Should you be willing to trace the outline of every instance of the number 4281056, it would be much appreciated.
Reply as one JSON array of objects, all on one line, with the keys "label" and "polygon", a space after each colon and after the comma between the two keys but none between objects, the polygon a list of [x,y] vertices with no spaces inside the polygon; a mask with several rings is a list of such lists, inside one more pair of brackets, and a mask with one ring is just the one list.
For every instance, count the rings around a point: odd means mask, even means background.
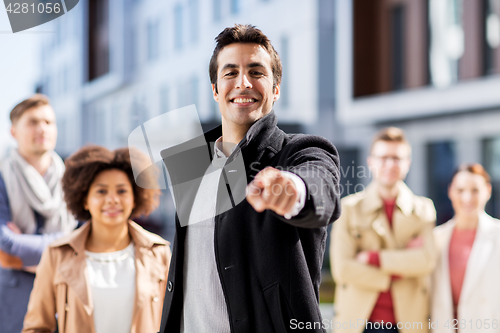
[{"label": "number 4281056", "polygon": [[452,320],[447,320],[444,325],[445,328],[452,329],[465,329],[467,328],[480,330],[483,329],[489,329],[491,328],[496,329],[500,326],[497,319],[489,320],[491,319],[486,319],[468,320],[462,319],[460,320],[454,319]]},{"label": "number 4281056", "polygon": [[39,3],[38,5],[25,3],[9,3],[5,10],[9,13],[37,13],[41,14],[44,13],[48,14],[53,13],[59,13],[61,10],[61,3]]}]

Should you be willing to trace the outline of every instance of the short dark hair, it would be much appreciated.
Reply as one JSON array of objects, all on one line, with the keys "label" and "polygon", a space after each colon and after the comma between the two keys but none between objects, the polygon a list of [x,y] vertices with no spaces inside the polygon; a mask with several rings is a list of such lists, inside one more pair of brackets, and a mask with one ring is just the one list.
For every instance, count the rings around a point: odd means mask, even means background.
[{"label": "short dark hair", "polygon": [[411,152],[411,147],[408,141],[404,132],[401,128],[393,127],[387,127],[380,130],[374,137],[370,149],[370,153],[371,153],[375,144],[380,141],[389,142],[401,143],[405,144],[409,147]]},{"label": "short dark hair", "polygon": [[209,63],[209,70],[210,80],[213,85],[214,83],[217,91],[217,87],[218,55],[224,47],[234,43],[255,43],[260,45],[268,52],[271,57],[271,65],[273,76],[273,89],[276,85],[281,83],[282,73],[282,64],[279,56],[268,37],[259,29],[252,25],[246,24],[235,24],[235,26],[226,28],[215,38],[216,45]]},{"label": "short dark hair", "polygon": [[[133,189],[135,207],[131,213],[131,217],[147,216],[158,206],[159,200],[160,190],[156,189],[146,189],[138,186],[134,180],[134,176],[128,148],[123,148],[112,151],[100,146],[94,145],[90,145],[82,148],[69,157],[66,161],[66,170],[62,179],[62,186],[68,210],[74,215],[76,219],[83,221],[91,218],[89,211],[85,210],[84,203],[86,199],[91,185],[97,175],[101,172],[106,170],[115,169],[120,170],[126,173]],[[140,153],[134,152],[134,159]],[[156,179],[149,181],[158,183]],[[150,172],[149,177],[154,176]]]},{"label": "short dark hair", "polygon": [[42,94],[35,94],[28,98],[24,100],[15,106],[10,113],[10,119],[12,124],[15,124],[27,110],[37,107],[46,105],[50,105],[50,102],[47,96]]},{"label": "short dark hair", "polygon": [[477,163],[472,163],[468,164],[462,164],[454,170],[454,171],[451,178],[450,184],[458,173],[464,171],[473,174],[482,176],[488,184],[491,184],[491,178],[490,176],[481,164]]}]

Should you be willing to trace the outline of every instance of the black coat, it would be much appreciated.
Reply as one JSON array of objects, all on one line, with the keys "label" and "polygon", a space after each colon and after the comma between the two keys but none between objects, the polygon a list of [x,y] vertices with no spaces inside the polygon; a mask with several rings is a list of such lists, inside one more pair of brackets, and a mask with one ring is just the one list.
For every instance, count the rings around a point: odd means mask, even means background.
[{"label": "black coat", "polygon": [[[246,176],[241,184],[235,181],[228,192],[241,192],[259,171],[269,166],[293,172],[301,177],[306,184],[307,192],[305,208],[296,216],[289,221],[269,210],[258,214],[245,199],[239,203],[232,200],[235,207],[215,216],[214,248],[217,267],[228,310],[231,332],[292,332],[290,321],[294,319],[298,322],[322,322],[319,306],[319,286],[328,225],[340,216],[340,201],[338,187],[340,174],[338,153],[330,142],[320,137],[298,134],[288,135],[278,128],[276,116],[272,112],[252,125],[240,145],[245,167],[224,175],[233,178],[246,170]],[[162,316],[161,333],[178,332],[183,304],[183,264],[185,233],[186,227],[181,227],[177,214],[176,219],[176,232]],[[174,155],[172,160],[162,154],[171,178],[176,168],[182,168],[181,159],[190,160],[186,153]],[[206,142],[214,142],[222,135],[221,126],[204,134]],[[209,144],[202,154],[212,154]],[[221,178],[220,191],[227,185]],[[195,195],[191,195],[187,205],[191,205]],[[207,167],[198,165],[194,167],[203,170]],[[177,201],[177,209],[183,204]],[[226,165],[232,161],[230,157]]]}]

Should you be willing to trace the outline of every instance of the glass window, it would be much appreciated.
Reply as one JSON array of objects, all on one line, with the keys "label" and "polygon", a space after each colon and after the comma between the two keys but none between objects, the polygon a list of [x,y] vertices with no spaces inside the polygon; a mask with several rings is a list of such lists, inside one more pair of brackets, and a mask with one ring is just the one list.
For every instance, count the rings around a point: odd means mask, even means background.
[{"label": "glass window", "polygon": [[88,55],[88,80],[90,81],[103,75],[109,72],[110,63],[109,58],[110,53],[109,38],[109,5],[108,0],[89,0],[89,10],[88,21],[89,32],[88,36],[89,40]]},{"label": "glass window", "polygon": [[198,40],[199,28],[199,5],[198,0],[190,0],[189,3],[190,21],[189,25],[190,29],[190,38],[191,42],[195,42]]},{"label": "glass window", "polygon": [[240,12],[241,8],[241,4],[240,0],[231,0],[231,13],[234,14],[238,14]]},{"label": "glass window", "polygon": [[63,94],[67,92],[67,83],[66,78],[65,68],[62,68],[59,75],[60,75],[60,84],[59,93],[62,94]]},{"label": "glass window", "polygon": [[441,224],[452,218],[454,214],[451,202],[448,197],[447,189],[453,172],[456,166],[455,149],[453,142],[446,141],[430,143],[427,147],[428,195],[433,201],[437,212],[437,220],[436,224]]},{"label": "glass window", "polygon": [[161,89],[160,94],[160,114],[166,113],[166,112],[170,111],[170,91],[167,86],[163,86]]},{"label": "glass window", "polygon": [[483,142],[483,164],[487,172],[490,174],[492,183],[492,194],[491,198],[486,207],[486,211],[491,215],[497,218],[500,218],[500,136],[495,138],[485,139]]},{"label": "glass window", "polygon": [[147,26],[147,57],[149,61],[152,61],[157,59],[159,54],[159,24],[158,20],[149,20]]},{"label": "glass window", "polygon": [[130,131],[141,125],[148,120],[149,114],[148,110],[144,96],[137,94],[132,102],[132,106],[130,112]]},{"label": "glass window", "polygon": [[137,33],[136,29],[131,29],[129,36],[128,41],[126,40],[128,52],[127,53],[127,58],[129,62],[131,71],[135,70],[138,65],[138,59],[137,54],[138,50],[137,45]]},{"label": "glass window", "polygon": [[464,33],[462,21],[462,0],[429,0],[430,47],[430,74],[432,84],[438,87],[444,87],[450,85],[458,80],[458,62],[464,52]]},{"label": "glass window", "polygon": [[222,12],[221,0],[213,0],[213,20],[217,22],[221,20],[222,15],[221,10]]},{"label": "glass window", "polygon": [[198,97],[199,93],[198,82],[198,78],[195,76],[191,78],[190,83],[190,90],[189,88],[190,94],[190,103],[188,104],[195,104],[195,105],[198,109]]},{"label": "glass window", "polygon": [[404,60],[405,54],[404,55],[405,45],[405,8],[402,4],[391,8],[391,22],[392,26],[391,30],[392,48],[392,74],[391,85],[392,90],[399,90],[404,89],[404,82],[405,64]]},{"label": "glass window", "polygon": [[500,44],[500,0],[484,0],[485,10],[484,30],[485,34],[484,53],[484,75],[493,74],[499,71],[494,67],[499,67],[495,60]]},{"label": "glass window", "polygon": [[181,4],[177,4],[174,9],[175,39],[175,45],[176,49],[182,49],[183,45],[183,9]]}]

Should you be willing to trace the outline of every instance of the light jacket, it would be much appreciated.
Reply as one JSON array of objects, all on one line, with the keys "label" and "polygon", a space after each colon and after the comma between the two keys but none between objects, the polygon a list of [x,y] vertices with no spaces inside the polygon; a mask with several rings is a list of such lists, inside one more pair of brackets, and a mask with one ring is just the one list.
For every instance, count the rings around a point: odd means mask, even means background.
[{"label": "light jacket", "polygon": [[[276,126],[278,120],[273,111],[254,123],[226,163],[225,168],[230,190],[226,189],[225,177],[220,177],[217,206],[228,204],[222,198],[224,188],[231,195],[244,192],[246,186],[260,170],[270,166],[295,173],[304,181],[307,191],[305,206],[298,215],[288,220],[268,210],[258,214],[245,199],[232,208],[215,217],[214,243],[216,264],[228,311],[230,330],[235,333],[274,332],[295,332],[300,323],[321,323],[322,319],[319,307],[319,286],[328,225],[337,219],[340,213],[340,202],[337,188],[340,174],[338,154],[334,146],[324,138],[308,135],[286,134]],[[176,215],[176,232],[160,333],[179,332],[180,320],[183,307],[183,264],[186,235],[186,228],[181,226]],[[208,146],[187,150],[168,159],[164,158],[172,183],[176,184],[175,167],[180,169],[180,175],[202,153],[210,154],[213,150]],[[205,134],[206,143],[214,143],[222,134],[221,126]],[[233,167],[232,159],[242,153],[245,167]],[[323,326],[315,324],[314,332],[324,332]],[[211,160],[207,160],[199,169],[205,171]],[[193,185],[195,194],[198,187]]]},{"label": "light jacket", "polygon": [[434,234],[438,255],[438,259],[436,269],[433,275],[432,314],[431,319],[433,326],[432,332],[441,333],[457,332],[452,327],[458,327],[460,333],[487,333],[500,332],[500,221],[484,213],[480,218],[471,252],[468,261],[457,310],[458,323],[454,322],[453,307],[449,271],[449,250],[450,240],[456,223],[453,219],[435,228]]},{"label": "light jacket", "polygon": [[[375,183],[370,184],[364,191],[345,197],[342,201],[342,215],[333,227],[330,250],[331,265],[336,286],[335,301],[335,332],[359,333],[364,331],[366,322],[372,313],[380,292],[391,290],[395,317],[401,333],[428,332],[429,294],[430,275],[435,265],[435,253],[432,233],[436,215],[433,203],[430,199],[414,195],[402,181],[398,183],[399,192],[394,209],[391,228]],[[379,252],[380,268],[357,262],[356,255],[362,251],[375,251]],[[423,237],[423,244],[420,248],[406,249],[407,244],[415,237]],[[391,275],[398,275],[401,279],[391,281]]]},{"label": "light jacket", "polygon": [[[93,314],[93,305],[86,267],[85,244],[92,225],[88,222],[69,235],[52,243],[43,254],[41,261],[38,266],[35,280],[24,322],[23,333],[34,332],[53,332],[58,324],[59,333],[95,333]],[[159,329],[163,300],[170,257],[169,243],[158,236],[148,232],[134,222],[129,221],[129,232],[135,248],[136,284],[136,295],[133,313],[131,333],[155,332]]]}]

